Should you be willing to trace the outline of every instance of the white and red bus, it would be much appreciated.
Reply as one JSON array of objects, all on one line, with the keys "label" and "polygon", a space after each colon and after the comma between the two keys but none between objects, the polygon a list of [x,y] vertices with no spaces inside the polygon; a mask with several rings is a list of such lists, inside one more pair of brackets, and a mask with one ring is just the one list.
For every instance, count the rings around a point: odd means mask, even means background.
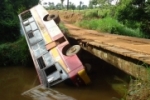
[{"label": "white and red bus", "polygon": [[40,82],[46,86],[49,87],[59,83],[67,79],[71,79],[74,84],[78,86],[85,84],[89,84],[90,80],[88,76],[82,63],[76,54],[80,48],[78,45],[71,46],[66,38],[59,28],[57,24],[60,22],[59,17],[53,14],[49,14],[46,9],[45,9],[40,5],[36,5],[30,9],[23,12],[18,15],[21,25],[23,31],[33,60],[35,67],[39,77]]}]

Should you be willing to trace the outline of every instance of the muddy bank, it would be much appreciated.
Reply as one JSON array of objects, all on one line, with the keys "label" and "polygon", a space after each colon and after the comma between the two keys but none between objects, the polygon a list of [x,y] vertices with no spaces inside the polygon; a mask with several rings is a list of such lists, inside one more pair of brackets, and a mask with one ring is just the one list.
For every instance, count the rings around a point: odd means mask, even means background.
[{"label": "muddy bank", "polygon": [[62,18],[60,19],[70,23],[74,23],[78,21],[81,21],[83,18],[83,14],[81,12],[67,11],[63,10],[65,11],[57,10],[51,10],[47,11],[51,14],[53,13],[54,14],[60,14],[58,15]]}]

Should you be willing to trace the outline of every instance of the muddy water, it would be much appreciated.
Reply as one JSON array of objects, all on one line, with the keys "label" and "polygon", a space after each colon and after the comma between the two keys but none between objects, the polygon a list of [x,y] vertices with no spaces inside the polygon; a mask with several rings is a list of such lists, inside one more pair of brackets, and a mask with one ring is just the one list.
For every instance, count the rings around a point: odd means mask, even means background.
[{"label": "muddy water", "polygon": [[85,51],[82,51],[81,55],[79,56],[81,61],[84,63],[85,63],[89,62],[87,63],[91,64],[92,68],[90,72],[89,71],[89,75],[90,77],[92,82],[90,85],[83,87],[76,87],[66,86],[65,84],[61,84],[54,87],[52,88],[54,89],[65,94],[73,97],[77,99],[78,100],[120,100],[124,96],[126,92],[128,87],[129,75],[123,72],[111,65],[90,54]]},{"label": "muddy water", "polygon": [[22,94],[21,93],[39,84],[39,82],[34,68],[33,67],[29,67],[15,66],[11,66],[7,67],[0,67],[0,99],[5,100],[28,100],[20,95]]},{"label": "muddy water", "polygon": [[[64,83],[62,83],[58,85],[53,87],[53,89],[58,91],[64,94],[72,97],[78,100],[118,100],[112,98],[118,98],[120,99],[125,94],[124,89],[128,88],[126,86],[127,84],[121,79],[126,75],[116,69],[103,61],[99,60],[96,58],[88,55],[88,58],[87,56],[81,57],[81,60],[85,63],[88,61],[92,66],[91,72],[89,74],[91,78],[92,82],[89,86],[81,87],[76,87],[68,85]],[[36,72],[33,66],[31,67],[14,66],[10,66],[8,67],[0,67],[0,99],[5,100],[27,100],[29,99],[22,96],[21,97],[21,93],[35,86],[39,85],[39,80],[38,80]],[[118,93],[118,90],[122,90],[120,91]]]}]

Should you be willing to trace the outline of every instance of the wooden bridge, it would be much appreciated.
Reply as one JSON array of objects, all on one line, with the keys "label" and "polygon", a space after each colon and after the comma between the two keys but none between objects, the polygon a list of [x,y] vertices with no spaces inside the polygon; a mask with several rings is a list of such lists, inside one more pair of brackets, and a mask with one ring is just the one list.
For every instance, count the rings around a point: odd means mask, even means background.
[{"label": "wooden bridge", "polygon": [[64,22],[65,26],[68,28],[69,32],[69,37],[77,41],[83,49],[89,52],[103,60],[111,64],[129,74],[137,78],[139,78],[143,80],[149,80],[149,72],[148,67],[150,63],[150,41],[149,39],[145,39],[132,37],[116,35],[104,33],[100,33],[93,30],[89,30],[80,28],[67,23],[68,22]]}]

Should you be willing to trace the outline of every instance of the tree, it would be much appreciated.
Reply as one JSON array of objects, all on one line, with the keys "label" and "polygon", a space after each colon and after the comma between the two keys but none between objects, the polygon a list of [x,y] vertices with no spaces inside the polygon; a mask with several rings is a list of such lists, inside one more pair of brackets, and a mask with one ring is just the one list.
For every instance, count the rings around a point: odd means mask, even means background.
[{"label": "tree", "polygon": [[62,10],[63,8],[63,6],[64,0],[61,0]]},{"label": "tree", "polygon": [[1,22],[0,20],[0,27],[1,25],[0,30],[1,30],[0,33],[1,37],[0,35],[0,40],[1,44],[3,42],[15,41],[20,35],[20,30],[19,23],[20,23],[18,19],[18,13],[22,12],[23,10],[28,9],[36,4],[38,4],[38,0],[20,0],[22,1],[18,0],[1,0],[0,7],[1,5],[0,10],[1,10],[0,14],[1,14],[0,18]]},{"label": "tree", "polygon": [[55,7],[54,2],[49,2],[49,6],[48,9],[55,9]]},{"label": "tree", "polygon": [[145,12],[150,15],[150,0],[148,0],[145,5]]},{"label": "tree", "polygon": [[[149,38],[150,36],[150,18],[149,20],[150,16],[150,0],[145,1],[147,0],[120,0],[120,1],[116,7],[115,14],[118,20],[124,23],[124,24],[129,25],[129,27],[135,28],[140,27],[142,31],[148,35]],[[140,23],[140,25],[136,26],[136,23]]]},{"label": "tree", "polygon": [[81,5],[84,3],[81,1],[79,2],[80,8],[81,10]]},{"label": "tree", "polygon": [[62,5],[63,4],[60,3],[56,4],[56,9],[58,9],[58,10],[62,9]]},{"label": "tree", "polygon": [[145,15],[143,15],[144,17],[142,21],[141,28],[142,30],[148,34],[148,35],[150,39],[150,0],[147,0],[145,3],[144,7]]},{"label": "tree", "polygon": [[95,6],[100,5],[102,9],[103,6],[109,6],[113,0],[90,0],[89,5],[90,7],[94,6],[97,7]]},{"label": "tree", "polygon": [[91,1],[89,1],[89,8],[92,9],[93,9],[93,5]]},{"label": "tree", "polygon": [[75,4],[71,2],[69,2],[69,8],[73,10],[76,8]]},{"label": "tree", "polygon": [[67,11],[69,8],[69,0],[67,0]]},{"label": "tree", "polygon": [[91,0],[91,2],[93,5],[97,5],[98,4],[98,0]]},{"label": "tree", "polygon": [[88,8],[87,5],[82,5],[82,9],[87,9]]}]

